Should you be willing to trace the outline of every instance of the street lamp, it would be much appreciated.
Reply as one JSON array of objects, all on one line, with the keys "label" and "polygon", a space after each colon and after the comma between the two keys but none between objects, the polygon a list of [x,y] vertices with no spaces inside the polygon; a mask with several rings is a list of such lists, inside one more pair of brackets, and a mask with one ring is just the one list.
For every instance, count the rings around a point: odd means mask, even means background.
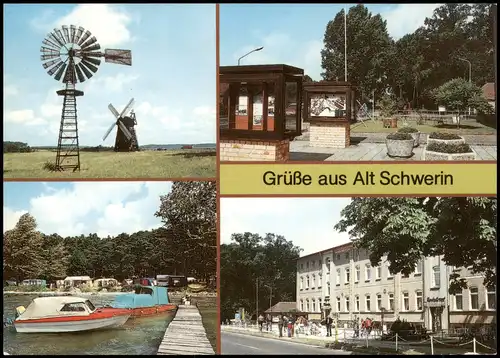
[{"label": "street lamp", "polygon": [[252,50],[242,56],[238,59],[238,67],[240,64],[241,59],[242,59],[247,56],[254,52],[260,51],[265,47],[259,47],[257,48]]}]

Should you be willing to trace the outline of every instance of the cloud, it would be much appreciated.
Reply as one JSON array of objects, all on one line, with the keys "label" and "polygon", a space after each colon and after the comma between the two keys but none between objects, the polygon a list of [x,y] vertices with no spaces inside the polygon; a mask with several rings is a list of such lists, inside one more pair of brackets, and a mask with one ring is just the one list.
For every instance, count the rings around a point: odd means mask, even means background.
[{"label": "cloud", "polygon": [[33,110],[25,109],[23,110],[13,110],[5,112],[5,121],[11,123],[16,124],[20,124],[30,126],[35,126],[44,124],[47,122],[42,118],[35,116],[35,112]]},{"label": "cloud", "polygon": [[19,92],[17,87],[13,85],[5,85],[4,83],[4,97],[9,96],[14,96],[18,94]]},{"label": "cloud", "polygon": [[442,4],[399,4],[388,10],[381,13],[382,17],[387,21],[387,28],[390,35],[396,40],[407,34],[412,33],[420,27],[424,25],[424,21],[426,17],[432,17],[434,10]]},{"label": "cloud", "polygon": [[3,215],[3,231],[4,233],[9,230],[13,229],[16,225],[20,217],[28,211],[15,211],[9,208],[4,206]]},{"label": "cloud", "polygon": [[159,207],[159,196],[168,194],[171,188],[171,182],[95,182],[91,183],[80,182],[72,184],[70,188],[60,189],[47,182],[44,186],[44,192],[30,200],[29,207],[26,211],[14,211],[4,206],[4,228],[12,228],[23,213],[28,212],[35,217],[40,231],[48,234],[55,233],[65,236],[96,233],[100,236],[115,235],[125,232],[129,233],[160,227],[161,221],[153,215]]},{"label": "cloud", "polygon": [[85,91],[92,92],[96,90],[102,91],[113,92],[121,92],[126,89],[132,87],[131,84],[141,77],[137,74],[129,74],[119,73],[113,76],[109,76],[97,77],[87,84]]},{"label": "cloud", "polygon": [[51,31],[55,28],[59,28],[64,25],[70,25],[81,26],[90,31],[98,40],[99,44],[103,47],[116,46],[131,42],[133,38],[127,26],[133,21],[133,17],[117,5],[103,4],[79,4],[71,12],[62,17],[54,19],[54,10],[43,11],[40,16],[32,20],[31,25],[36,29],[40,31]]}]

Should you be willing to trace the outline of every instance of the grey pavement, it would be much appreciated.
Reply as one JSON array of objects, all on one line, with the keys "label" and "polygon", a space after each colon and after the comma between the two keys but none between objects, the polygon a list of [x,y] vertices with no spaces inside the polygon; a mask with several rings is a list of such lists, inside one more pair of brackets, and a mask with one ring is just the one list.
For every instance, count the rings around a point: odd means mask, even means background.
[{"label": "grey pavement", "polygon": [[349,355],[352,353],[340,350],[334,350],[310,345],[272,338],[267,338],[248,335],[239,333],[225,332],[221,332],[221,354],[225,355],[229,354],[240,355],[260,355],[264,354],[277,355],[281,354],[300,355],[304,355],[308,354],[313,355]]}]

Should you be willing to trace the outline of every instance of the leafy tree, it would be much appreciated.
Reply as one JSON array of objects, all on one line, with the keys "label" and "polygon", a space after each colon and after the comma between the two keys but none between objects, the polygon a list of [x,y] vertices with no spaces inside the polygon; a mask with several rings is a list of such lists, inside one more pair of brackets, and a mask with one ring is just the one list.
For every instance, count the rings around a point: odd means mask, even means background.
[{"label": "leafy tree", "polygon": [[[411,274],[422,256],[441,256],[446,265],[460,267],[470,267],[471,273],[483,275],[485,286],[496,285],[496,256],[497,198],[452,197],[450,198],[354,198],[350,204],[341,211],[341,219],[334,227],[341,232],[349,232],[356,247],[368,250],[372,265],[379,266],[382,258],[386,254],[391,273]],[[450,285],[449,290],[451,294],[467,286],[465,279],[456,274],[450,276]]]},{"label": "leafy tree", "polygon": [[[387,77],[391,51],[392,41],[388,34],[386,23],[380,15],[372,15],[364,5],[360,4],[350,8],[347,17],[347,63],[348,81],[358,86],[362,97],[370,97],[374,89],[378,98],[385,88],[382,81]],[[323,80],[344,80],[345,59],[344,52],[344,10],[342,10],[327,24],[324,39],[324,48],[321,52],[323,73]]]},{"label": "leafy tree", "polygon": [[43,241],[42,234],[36,230],[37,226],[35,218],[27,213],[21,216],[14,229],[6,231],[4,234],[3,246],[4,268],[4,278],[15,278],[19,281],[31,278],[37,278],[43,271],[42,245]]},{"label": "leafy tree", "polygon": [[69,262],[68,252],[64,244],[64,239],[57,234],[47,235],[42,234],[42,241],[43,239],[41,254],[43,264],[44,263],[42,272],[39,276],[46,279],[51,278],[58,278],[60,279],[65,278]]},{"label": "leafy tree", "polygon": [[257,288],[259,298],[258,307],[263,311],[279,301],[295,301],[296,279],[296,267],[295,263],[299,256],[301,249],[280,235],[268,234],[264,237],[247,232],[242,234],[232,234],[232,244],[222,244],[220,257],[221,275],[220,279],[221,309],[221,320],[234,319],[234,314],[240,307],[244,308],[251,316],[256,314]]},{"label": "leafy tree", "polygon": [[488,114],[492,111],[491,107],[483,96],[481,88],[472,83],[460,78],[456,78],[445,83],[432,92],[433,95],[438,104],[442,104],[453,110],[458,112],[457,126],[460,127],[460,113],[463,113],[468,108],[476,109],[481,112],[486,112]]}]

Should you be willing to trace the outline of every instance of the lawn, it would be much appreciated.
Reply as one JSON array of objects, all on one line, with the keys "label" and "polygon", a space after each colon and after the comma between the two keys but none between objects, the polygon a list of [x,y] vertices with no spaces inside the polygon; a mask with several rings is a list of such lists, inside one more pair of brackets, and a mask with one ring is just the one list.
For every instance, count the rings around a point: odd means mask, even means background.
[{"label": "lawn", "polygon": [[[417,128],[421,133],[443,132],[460,134],[465,135],[495,135],[496,131],[495,129],[485,126],[473,120],[462,120],[460,128],[453,124],[431,124],[427,123],[422,125],[415,125],[415,121],[408,121],[408,125]],[[376,120],[374,121],[369,119],[364,121],[365,124],[358,122],[351,125],[351,133],[389,133],[394,132],[398,129],[390,128],[384,128],[381,120]],[[398,127],[402,127],[403,125],[402,121],[398,121]]]},{"label": "lawn", "polygon": [[65,171],[61,172],[54,172],[44,169],[44,163],[49,162],[55,162],[56,153],[52,151],[39,151],[31,153],[4,153],[4,178],[10,178],[21,179],[26,178],[49,179],[78,179],[83,178],[102,179],[106,178],[113,179],[130,178],[157,179],[193,177],[202,178],[216,178],[216,150],[205,150],[190,149],[186,150],[146,151],[121,153],[111,152],[80,152],[81,168],[80,172]]}]

